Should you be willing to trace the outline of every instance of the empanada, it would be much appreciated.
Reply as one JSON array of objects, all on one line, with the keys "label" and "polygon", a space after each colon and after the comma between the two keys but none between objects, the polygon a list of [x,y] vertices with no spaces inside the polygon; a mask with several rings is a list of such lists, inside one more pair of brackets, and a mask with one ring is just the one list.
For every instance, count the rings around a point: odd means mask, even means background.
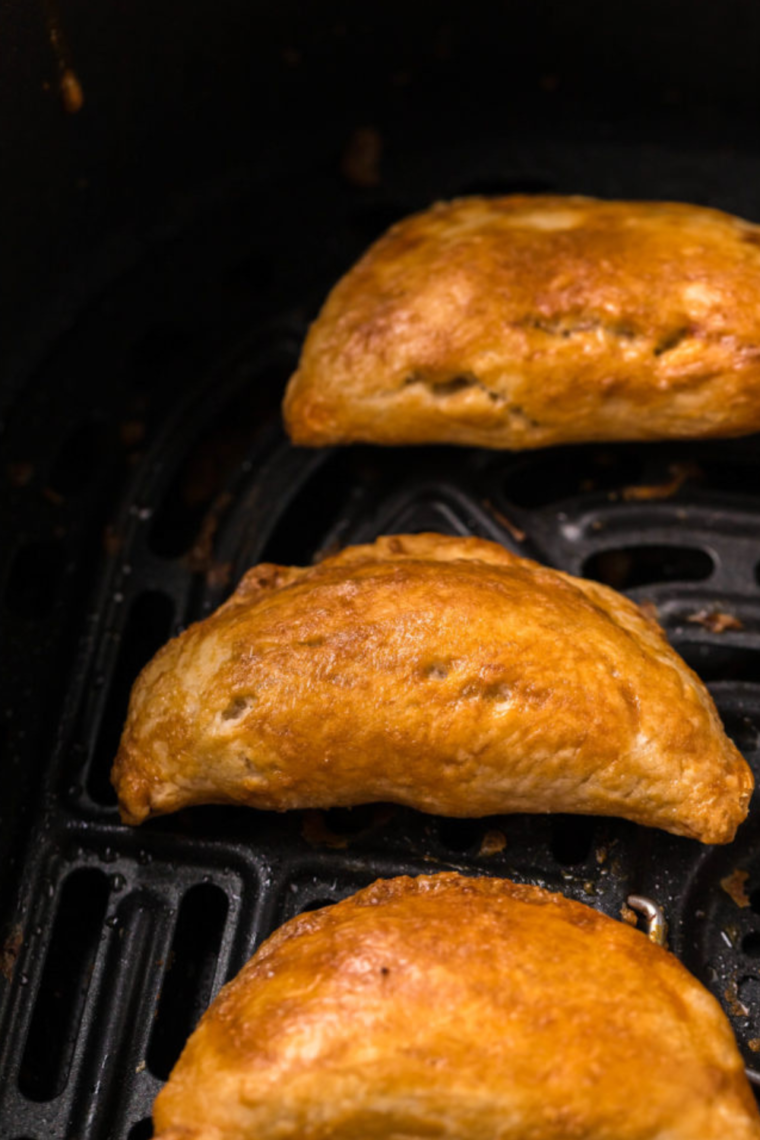
[{"label": "empanada", "polygon": [[308,446],[361,441],[384,444],[444,442],[517,449],[572,442],[742,435],[760,429],[760,227],[715,210],[673,203],[602,201],[579,197],[461,198],[399,222],[373,246],[333,289],[306,340],[298,369],[289,384],[284,405],[286,425],[294,442]]},{"label": "empanada", "polygon": [[222,991],[195,1031],[154,1107],[156,1135],[164,1140],[528,1140],[759,1140],[760,1120],[729,1025],[718,1004],[672,955],[647,940],[643,934],[563,896],[502,880],[445,875],[380,881],[339,904],[292,919],[264,943],[242,972]]},{"label": "empanada", "polygon": [[249,571],[228,603],[164,647],[138,678],[113,774],[124,820],[132,823],[191,804],[227,802],[278,810],[390,801],[453,817],[507,812],[570,812],[616,815],[712,843],[728,842],[745,816],[754,780],[746,763],[725,734],[707,689],[668,645],[663,632],[630,601],[604,586],[542,567],[481,539],[420,535],[382,538],[303,569],[261,565]]}]

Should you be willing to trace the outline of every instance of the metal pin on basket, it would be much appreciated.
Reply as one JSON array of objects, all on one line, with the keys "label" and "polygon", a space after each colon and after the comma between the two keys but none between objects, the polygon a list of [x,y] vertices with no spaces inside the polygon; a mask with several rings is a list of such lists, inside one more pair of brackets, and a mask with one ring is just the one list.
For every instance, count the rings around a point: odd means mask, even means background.
[{"label": "metal pin on basket", "polygon": [[646,921],[646,932],[649,939],[657,945],[666,947],[668,928],[663,909],[647,896],[632,895],[627,898],[627,904],[630,908],[643,916]]},{"label": "metal pin on basket", "polygon": [[[627,905],[646,919],[646,934],[651,941],[660,946],[666,947],[668,928],[663,909],[651,899],[644,896],[632,895],[627,898]],[[760,1090],[760,1072],[745,1067],[745,1075],[752,1086]]]}]

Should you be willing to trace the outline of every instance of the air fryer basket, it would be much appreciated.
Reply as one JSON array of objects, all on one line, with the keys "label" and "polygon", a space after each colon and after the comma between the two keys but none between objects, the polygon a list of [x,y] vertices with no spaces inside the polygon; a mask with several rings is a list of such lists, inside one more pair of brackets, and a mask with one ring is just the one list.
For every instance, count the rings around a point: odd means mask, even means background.
[{"label": "air fryer basket", "polygon": [[[666,20],[650,45],[657,76],[634,80],[629,55],[623,93],[605,51],[626,31],[622,22],[589,40],[555,13],[545,56],[537,23],[528,60],[509,76],[494,110],[499,74],[481,74],[490,25],[464,31],[461,15],[428,30],[420,16],[397,42],[406,13],[394,4],[356,28],[346,4],[320,21],[304,6],[284,5],[295,21],[245,29],[267,84],[266,100],[253,110],[261,79],[223,78],[225,59],[246,67],[230,28],[208,31],[219,92],[207,78],[201,16],[167,60],[193,74],[217,110],[222,149],[254,152],[248,162],[201,180],[190,156],[163,161],[158,136],[144,152],[120,133],[127,151],[101,181],[91,228],[55,238],[46,298],[33,296],[45,250],[18,240],[18,292],[6,313],[16,314],[2,457],[0,580],[3,598],[0,831],[0,1137],[4,1140],[139,1140],[150,1136],[150,1105],[202,1010],[269,932],[298,912],[344,897],[377,877],[455,869],[543,884],[620,918],[630,893],[652,897],[666,910],[672,949],[723,1003],[749,1066],[760,1048],[760,840],[757,796],[734,845],[713,849],[616,820],[557,816],[446,820],[387,805],[281,816],[241,809],[197,808],[131,830],[120,825],[108,776],[134,676],[166,638],[218,605],[247,567],[261,560],[302,565],[330,550],[384,533],[425,530],[482,535],[559,568],[605,581],[656,608],[671,641],[710,686],[727,728],[757,773],[760,766],[760,451],[757,440],[584,446],[519,455],[450,448],[296,451],[284,439],[277,406],[306,328],[331,284],[390,222],[436,198],[471,192],[556,191],[700,201],[760,220],[760,170],[745,91],[725,59],[722,105],[705,109],[696,69],[710,57],[713,18],[705,14],[692,74],[664,48],[678,43],[677,5],[641,5],[638,18]],[[82,162],[98,174],[96,144],[107,136],[93,93],[114,113],[113,93],[87,51],[81,51],[84,90]],[[176,121],[192,145],[192,113],[183,116],[164,76],[155,110],[162,140]],[[73,6],[72,54],[110,29],[86,26],[89,6]],[[136,204],[130,236],[115,232],[108,191],[124,210],[128,190]],[[120,109],[143,145],[152,128],[140,99]],[[65,220],[83,219],[58,171],[50,174]],[[150,13],[156,44],[168,43],[177,9]],[[199,94],[199,139],[213,162],[210,122]],[[155,161],[154,197],[135,175],[140,158]],[[348,160],[371,129],[369,173]],[[29,185],[45,241],[57,225]],[[134,65],[141,26],[130,20],[126,51]],[[590,28],[604,6],[572,6]],[[582,53],[563,71],[563,36]],[[579,79],[589,61],[599,70],[590,90]],[[495,26],[505,37],[511,28],[506,4]],[[615,111],[605,117],[608,82]],[[59,128],[76,137],[75,117]]]}]

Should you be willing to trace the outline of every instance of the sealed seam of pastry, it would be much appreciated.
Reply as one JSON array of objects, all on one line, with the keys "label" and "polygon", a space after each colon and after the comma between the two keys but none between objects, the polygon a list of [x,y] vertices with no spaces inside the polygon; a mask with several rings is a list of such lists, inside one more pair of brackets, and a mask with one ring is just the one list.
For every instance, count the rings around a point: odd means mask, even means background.
[{"label": "sealed seam of pastry", "polygon": [[225,606],[166,645],[136,681],[113,777],[124,819],[131,823],[197,803],[233,803],[273,811],[391,801],[436,814],[473,817],[510,812],[569,812],[617,816],[711,843],[728,843],[746,815],[753,782],[750,769],[725,733],[708,690],[667,643],[661,628],[614,590],[522,560],[489,541],[429,535],[381,537],[374,545],[353,547],[309,569],[260,566],[250,570]]},{"label": "sealed seam of pastry", "polygon": [[675,203],[603,201],[578,197],[462,198],[403,220],[377,241],[332,291],[308,335],[284,402],[285,423],[295,443],[312,446],[359,441],[390,444],[442,442],[517,449],[580,441],[733,436],[760,430],[760,228],[719,211]]},{"label": "sealed seam of pastry", "polygon": [[343,1140],[440,1137],[463,1140],[759,1140],[760,1119],[729,1024],[717,1002],[671,954],[649,942],[643,934],[560,895],[503,880],[444,875],[381,881],[336,905],[292,919],[264,943],[236,979],[226,986],[202,1019],[154,1106],[158,1140]]}]

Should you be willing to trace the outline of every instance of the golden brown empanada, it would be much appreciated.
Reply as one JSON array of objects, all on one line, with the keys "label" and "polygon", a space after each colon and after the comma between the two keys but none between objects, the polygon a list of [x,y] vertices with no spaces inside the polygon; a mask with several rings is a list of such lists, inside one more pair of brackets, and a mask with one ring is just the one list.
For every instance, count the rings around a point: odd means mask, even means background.
[{"label": "golden brown empanada", "polygon": [[729,1025],[717,1002],[672,955],[647,940],[643,934],[560,895],[502,880],[445,875],[380,881],[339,904],[292,919],[264,943],[239,976],[220,993],[191,1038],[154,1108],[155,1129],[161,1140],[524,1140],[759,1140],[760,1120]]},{"label": "golden brown empanada", "polygon": [[445,442],[518,449],[578,441],[727,436],[760,431],[760,228],[715,210],[673,203],[602,201],[580,197],[469,198],[441,204],[397,224],[374,245],[334,288],[307,337],[298,370],[289,383],[284,406],[287,429],[296,444],[317,445],[363,441],[384,444]]},{"label": "golden brown empanada", "polygon": [[255,566],[225,605],[163,648],[137,679],[113,776],[124,820],[132,823],[194,803],[223,802],[277,810],[392,801],[448,816],[477,816],[505,812],[571,812],[616,815],[712,843],[729,842],[746,814],[753,781],[749,767],[725,734],[707,689],[669,646],[661,629],[628,600],[607,587],[545,568],[480,539],[421,535],[381,538],[374,545],[353,547],[308,569]]}]

